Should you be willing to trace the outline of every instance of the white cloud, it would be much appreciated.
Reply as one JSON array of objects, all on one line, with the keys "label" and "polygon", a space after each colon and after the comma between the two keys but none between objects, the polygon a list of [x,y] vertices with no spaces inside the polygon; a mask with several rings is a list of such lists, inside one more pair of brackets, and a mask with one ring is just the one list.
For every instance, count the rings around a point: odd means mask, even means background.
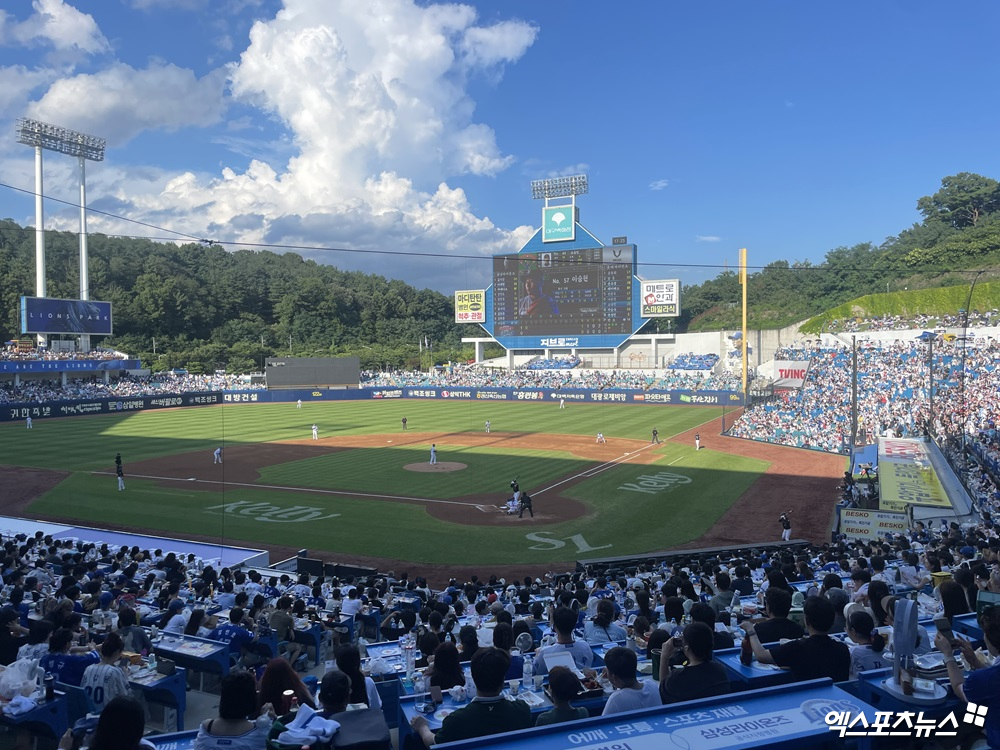
[{"label": "white cloud", "polygon": [[174,131],[187,126],[205,126],[218,122],[222,117],[225,74],[221,69],[197,79],[192,71],[172,64],[154,61],[146,69],[138,70],[122,63],[116,63],[95,74],[85,74],[61,79],[52,85],[41,100],[30,107],[31,117],[107,138],[110,147],[123,145],[142,131],[153,130]]},{"label": "white cloud", "polygon": [[[502,228],[474,211],[465,192],[447,183],[460,174],[491,176],[509,167],[514,157],[503,153],[489,124],[477,121],[468,86],[474,75],[493,81],[526,51],[538,32],[532,25],[511,20],[477,26],[476,9],[461,5],[427,5],[411,0],[359,3],[352,0],[286,0],[275,18],[254,22],[247,47],[228,71],[233,101],[229,102],[219,72],[197,79],[191,70],[156,61],[141,71],[119,62],[91,75],[79,75],[57,82],[33,108],[33,116],[106,137],[113,146],[148,130],[168,131],[217,123],[227,109],[237,112],[229,132],[205,136],[193,131],[191,138],[212,140],[251,158],[246,168],[223,165],[219,173],[171,172],[168,166],[144,169],[115,163],[113,149],[107,162],[87,175],[91,206],[218,241],[460,254],[481,257],[516,250],[533,234],[533,227]],[[343,267],[373,271],[440,289],[487,279],[490,263],[333,253],[320,249],[298,253]],[[109,217],[93,216],[92,232],[147,233]],[[76,217],[70,213],[52,217],[52,226],[72,229]],[[68,171],[63,186],[58,171],[46,184],[66,192],[73,181]],[[261,126],[261,113],[279,123],[278,136]],[[572,165],[570,175],[586,169],[586,165]]]},{"label": "white cloud", "polygon": [[708,235],[699,235],[695,237],[696,242],[704,242],[711,243],[720,242],[722,238],[718,236]]},{"label": "white cloud", "polygon": [[670,181],[667,179],[661,179],[651,182],[649,185],[649,189],[653,191],[659,191],[664,189],[668,186]]},{"label": "white cloud", "polygon": [[11,22],[8,15],[0,29],[0,40],[14,42],[25,45],[48,44],[60,51],[77,51],[90,54],[102,53],[109,50],[109,45],[92,16],[82,12],[60,0],[33,0],[34,13],[21,23]]}]

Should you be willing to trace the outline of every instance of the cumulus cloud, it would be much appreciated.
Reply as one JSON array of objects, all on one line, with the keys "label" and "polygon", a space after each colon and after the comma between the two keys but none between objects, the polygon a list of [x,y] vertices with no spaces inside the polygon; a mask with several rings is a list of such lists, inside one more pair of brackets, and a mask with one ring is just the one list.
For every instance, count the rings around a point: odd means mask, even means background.
[{"label": "cumulus cloud", "polygon": [[649,185],[649,189],[653,191],[659,191],[665,189],[669,184],[669,179],[661,179],[651,182]]},{"label": "cumulus cloud", "polygon": [[722,237],[711,235],[699,235],[694,239],[698,242],[712,243],[721,241]]},{"label": "cumulus cloud", "polygon": [[174,131],[187,126],[205,126],[220,121],[224,107],[222,94],[225,84],[225,72],[220,69],[197,80],[192,70],[161,62],[152,62],[146,69],[138,70],[122,63],[116,63],[98,73],[73,76],[56,81],[40,100],[31,106],[30,115],[38,119],[106,137],[110,146],[121,146],[144,130]]},{"label": "cumulus cloud", "polygon": [[[449,264],[432,260],[334,253],[321,248],[383,249],[484,256],[515,250],[532,236],[533,227],[503,228],[475,212],[465,191],[448,184],[457,175],[493,176],[512,165],[514,157],[503,152],[490,125],[477,120],[469,86],[477,77],[496,85],[505,66],[517,62],[537,37],[536,27],[513,19],[479,24],[475,9],[465,5],[386,0],[376,4],[341,0],[288,0],[273,18],[255,21],[240,59],[228,68],[229,102],[220,71],[198,79],[191,70],[156,61],[141,71],[117,62],[98,72],[59,80],[32,108],[33,116],[109,138],[109,144],[122,144],[144,130],[168,131],[218,123],[228,110],[238,113],[228,132],[203,137],[249,157],[248,167],[223,164],[219,173],[171,172],[167,165],[144,170],[110,160],[89,176],[92,206],[223,242],[312,246],[300,254],[343,267],[372,271],[441,289],[454,288],[453,272],[460,269],[463,283],[485,282],[490,270],[487,262]],[[109,217],[93,217],[92,231],[132,233],[136,230]],[[74,217],[52,218],[69,229]],[[573,164],[570,175],[586,169]]]},{"label": "cumulus cloud", "polygon": [[32,4],[34,13],[22,22],[13,22],[8,14],[0,25],[1,40],[7,43],[17,43],[25,45],[46,44],[60,51],[77,51],[90,54],[102,53],[108,51],[109,45],[92,16],[82,12],[60,0],[34,0]]}]

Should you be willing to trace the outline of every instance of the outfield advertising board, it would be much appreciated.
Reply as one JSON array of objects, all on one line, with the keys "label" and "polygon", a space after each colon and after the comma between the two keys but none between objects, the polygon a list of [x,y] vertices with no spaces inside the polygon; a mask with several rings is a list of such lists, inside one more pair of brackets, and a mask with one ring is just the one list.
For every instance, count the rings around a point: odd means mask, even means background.
[{"label": "outfield advertising board", "polygon": [[640,282],[640,298],[641,302],[640,313],[641,318],[668,317],[675,317],[680,315],[680,282],[676,279],[669,280],[649,280]]},{"label": "outfield advertising board", "polygon": [[886,533],[890,533],[894,535],[906,533],[908,528],[906,513],[851,509],[840,507],[838,511],[840,517],[839,532],[851,538],[872,541],[883,539]]},{"label": "outfield advertising board", "polygon": [[951,508],[951,504],[943,487],[933,469],[912,464],[896,463],[889,461],[880,461],[879,468],[880,494],[879,509],[900,512],[904,511],[907,505],[915,505]]},{"label": "outfield advertising board", "polygon": [[276,403],[302,401],[384,400],[404,399],[454,401],[558,402],[579,403],[714,406],[742,406],[742,394],[725,391],[648,391],[644,392],[576,389],[572,390],[489,388],[380,387],[353,389],[290,389],[278,391],[259,390],[171,394],[72,401],[56,401],[45,403],[4,404],[0,410],[0,422],[22,420],[29,416],[37,418],[116,413],[151,409],[224,404]]},{"label": "outfield advertising board", "polygon": [[802,389],[808,372],[809,364],[809,360],[799,361],[780,361],[776,360],[774,363],[774,380],[773,384],[775,388],[790,389]]},{"label": "outfield advertising board", "polygon": [[455,292],[455,323],[482,323],[486,321],[485,305],[486,291],[482,289],[476,290],[463,290]]}]

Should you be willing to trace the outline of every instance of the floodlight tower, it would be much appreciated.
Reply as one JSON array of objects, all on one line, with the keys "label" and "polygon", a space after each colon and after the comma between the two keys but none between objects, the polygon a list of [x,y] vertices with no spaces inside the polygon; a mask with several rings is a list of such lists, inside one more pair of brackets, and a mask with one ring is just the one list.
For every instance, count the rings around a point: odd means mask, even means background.
[{"label": "floodlight tower", "polygon": [[[78,158],[79,169],[80,217],[79,250],[80,266],[79,280],[81,301],[89,299],[89,281],[86,212],[85,163],[87,159],[99,162],[104,160],[107,140],[28,118],[19,118],[16,123],[17,142],[35,148],[35,178],[36,186],[35,201],[36,223],[36,284],[35,293],[37,297],[46,297],[45,249],[43,198],[43,148]],[[90,334],[82,334],[80,342],[81,349],[87,352],[90,348]],[[38,334],[39,344],[44,344],[46,340],[45,334]]]},{"label": "floodlight tower", "polygon": [[544,199],[547,208],[550,198],[571,197],[575,214],[575,196],[586,194],[589,188],[587,175],[582,174],[573,176],[536,180],[531,181],[532,199]]}]

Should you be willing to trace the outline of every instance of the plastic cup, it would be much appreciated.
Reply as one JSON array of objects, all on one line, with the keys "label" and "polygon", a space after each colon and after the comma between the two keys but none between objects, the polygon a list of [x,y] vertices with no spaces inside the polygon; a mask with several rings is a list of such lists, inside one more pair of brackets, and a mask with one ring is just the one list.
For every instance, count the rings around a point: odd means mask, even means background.
[{"label": "plastic cup", "polygon": [[520,680],[509,680],[508,684],[511,695],[516,696],[519,694],[520,686]]},{"label": "plastic cup", "polygon": [[544,675],[534,675],[533,679],[534,687],[534,691],[540,691],[543,687],[544,679]]}]

